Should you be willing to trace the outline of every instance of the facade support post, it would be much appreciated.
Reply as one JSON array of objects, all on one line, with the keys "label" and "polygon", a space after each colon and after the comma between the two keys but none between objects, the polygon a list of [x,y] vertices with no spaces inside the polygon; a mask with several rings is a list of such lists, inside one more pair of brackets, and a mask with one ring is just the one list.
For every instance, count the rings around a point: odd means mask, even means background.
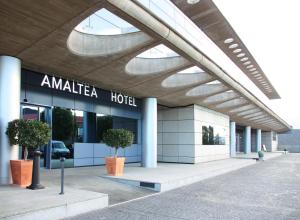
[{"label": "facade support post", "polygon": [[236,123],[232,121],[231,123],[230,121],[230,155],[231,157],[235,157],[236,155]]},{"label": "facade support post", "polygon": [[7,135],[5,134],[8,122],[15,119],[19,119],[20,115],[20,104],[21,82],[21,63],[20,59],[14,57],[8,56],[0,56],[0,120],[0,184],[7,184],[11,183],[10,166],[10,160],[14,159],[18,159],[18,146],[11,147],[9,143]]},{"label": "facade support post", "polygon": [[260,151],[261,151],[261,144],[262,146],[261,137],[261,129],[257,129],[256,140],[256,148],[257,152]]},{"label": "facade support post", "polygon": [[244,153],[247,154],[251,153],[251,128],[250,126],[246,126],[245,129],[245,144]]},{"label": "facade support post", "polygon": [[157,99],[155,98],[146,98],[143,100],[142,131],[142,161],[143,167],[149,168],[153,168],[157,167]]}]

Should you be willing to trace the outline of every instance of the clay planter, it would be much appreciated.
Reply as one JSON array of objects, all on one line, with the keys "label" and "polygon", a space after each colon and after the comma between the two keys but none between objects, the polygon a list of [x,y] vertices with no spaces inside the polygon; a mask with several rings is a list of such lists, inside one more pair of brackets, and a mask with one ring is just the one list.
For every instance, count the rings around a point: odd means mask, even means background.
[{"label": "clay planter", "polygon": [[120,176],[123,175],[123,171],[124,167],[125,157],[107,157],[106,160],[106,167],[108,175],[116,176]]},{"label": "clay planter", "polygon": [[24,187],[28,186],[31,184],[32,180],[33,160],[10,160],[11,171],[12,175],[13,184],[20,185],[18,186]]}]

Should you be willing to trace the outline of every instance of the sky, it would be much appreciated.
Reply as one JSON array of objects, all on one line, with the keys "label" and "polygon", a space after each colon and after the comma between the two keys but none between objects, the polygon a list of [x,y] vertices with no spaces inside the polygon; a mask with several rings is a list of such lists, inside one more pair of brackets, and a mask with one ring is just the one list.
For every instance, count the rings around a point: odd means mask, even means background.
[{"label": "sky", "polygon": [[300,0],[287,0],[283,1],[279,0],[213,0],[247,47],[282,98],[278,100],[269,100],[261,94],[257,96],[282,118],[294,128],[300,129],[300,74],[299,70],[300,58],[299,54],[300,52]]}]

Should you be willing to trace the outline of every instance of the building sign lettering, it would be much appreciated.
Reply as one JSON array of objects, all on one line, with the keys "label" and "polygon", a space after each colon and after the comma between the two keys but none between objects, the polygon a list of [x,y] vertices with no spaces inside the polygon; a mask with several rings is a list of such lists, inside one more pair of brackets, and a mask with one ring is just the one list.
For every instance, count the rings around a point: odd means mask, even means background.
[{"label": "building sign lettering", "polygon": [[[48,88],[62,91],[85,96],[93,98],[102,98],[98,96],[102,93],[102,97],[104,95],[103,90],[97,88],[93,86],[87,85],[83,83],[67,80],[65,80],[61,78],[57,78],[53,76],[44,75],[44,76],[40,84],[41,87],[46,87]],[[134,97],[111,91],[110,94],[110,101],[115,103],[122,104],[130,106],[137,107],[136,101],[135,97]],[[108,90],[105,93],[107,98],[108,93],[107,95]]]},{"label": "building sign lettering", "polygon": [[114,92],[112,90],[111,95],[111,101],[114,102],[121,104],[124,104],[132,106],[137,107],[135,100],[135,98],[131,96],[124,95],[120,93]]},{"label": "building sign lettering", "polygon": [[95,87],[83,84],[78,82],[66,80],[64,81],[60,78],[61,79],[57,79],[57,78],[53,76],[49,79],[49,75],[45,75],[41,83],[42,88],[43,87],[46,86],[46,87],[54,89],[68,92],[85,96],[98,98],[98,95],[96,90]]}]

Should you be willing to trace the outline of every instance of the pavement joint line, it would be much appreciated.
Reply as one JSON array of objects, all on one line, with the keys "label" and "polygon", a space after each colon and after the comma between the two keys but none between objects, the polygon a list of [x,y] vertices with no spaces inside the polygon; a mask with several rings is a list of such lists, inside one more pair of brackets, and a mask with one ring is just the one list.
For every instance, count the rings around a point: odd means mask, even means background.
[{"label": "pavement joint line", "polygon": [[[169,190],[163,191],[160,192],[156,191],[152,194],[151,194],[137,198],[136,198],[122,202],[109,205],[107,208],[116,207],[125,204],[140,200],[145,199],[151,197],[157,196],[170,191],[175,190],[182,187],[187,187],[185,186],[191,185],[195,183],[210,179],[215,177],[227,174],[241,169],[246,168],[250,166],[257,165],[258,163],[257,161],[256,163],[250,164],[248,164],[237,169],[229,171],[228,173],[228,171],[224,173],[219,174],[215,176],[211,176],[189,184],[181,186],[180,187]],[[134,186],[132,187],[136,187],[138,186]],[[269,158],[272,159],[274,158]],[[112,178],[107,178],[110,179]],[[220,170],[219,168],[218,170]]]},{"label": "pavement joint line", "polygon": [[[141,212],[141,210],[132,208],[129,210],[132,210],[138,212],[142,214],[151,214],[159,216],[169,217],[173,219],[176,219],[189,220],[188,218],[177,217],[169,215],[158,214],[154,212],[149,211],[145,211]],[[126,213],[126,212],[128,213],[131,211],[127,212],[129,211],[125,211],[118,209],[118,211]],[[109,207],[111,206],[104,208],[106,209],[111,208]],[[159,193],[156,194],[158,194],[165,193],[163,192]],[[124,203],[126,203],[125,201]]]}]

